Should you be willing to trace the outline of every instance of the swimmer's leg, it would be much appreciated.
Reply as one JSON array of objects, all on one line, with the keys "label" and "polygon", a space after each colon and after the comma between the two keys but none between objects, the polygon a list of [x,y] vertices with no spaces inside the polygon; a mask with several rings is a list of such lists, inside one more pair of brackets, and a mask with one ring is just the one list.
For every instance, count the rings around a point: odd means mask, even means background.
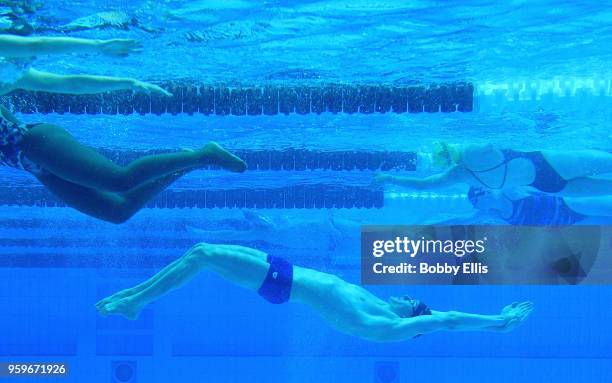
[{"label": "swimmer's leg", "polygon": [[81,144],[62,128],[48,124],[41,124],[33,127],[25,134],[21,146],[26,157],[37,164],[60,178],[75,184],[94,189],[111,192],[124,192],[156,179],[179,171],[211,165],[218,165],[228,170],[241,172],[245,170],[246,166],[242,160],[228,152],[215,143],[210,143],[198,150],[146,156],[136,160],[124,167],[118,166],[94,150]]},{"label": "swimmer's leg", "polygon": [[142,289],[136,293],[122,298],[101,301],[97,306],[98,310],[103,314],[118,314],[130,319],[136,319],[145,305],[182,286],[203,270],[210,270],[238,285],[254,290],[258,289],[265,279],[269,266],[266,260],[267,255],[262,252],[240,246],[226,245],[214,245],[201,243],[195,246],[176,261],[171,264],[147,281],[141,284]]},{"label": "swimmer's leg", "polygon": [[173,268],[180,264],[182,256],[165,267],[159,272],[139,285],[119,291],[103,299],[96,303],[96,308],[100,310],[106,305],[113,301],[125,298],[136,294],[148,288],[154,284],[158,280],[162,278],[167,274],[172,271]]},{"label": "swimmer's leg", "polygon": [[[112,301],[124,298],[138,293],[150,287],[158,280],[164,277],[167,273],[171,272],[174,267],[180,264],[182,258],[189,255],[192,250],[174,261],[151,278],[136,286],[122,290],[114,294],[99,301],[96,305],[97,308],[104,306]],[[247,254],[256,258],[254,259],[266,260],[267,256],[266,254],[257,250],[239,246],[235,246],[236,251],[247,252]],[[236,238],[236,231],[227,231],[228,235],[232,234],[231,238]],[[243,233],[240,233],[241,239],[243,239]]]},{"label": "swimmer's leg", "polygon": [[570,151],[542,151],[543,155],[551,165],[564,179],[569,180],[575,178],[593,176],[609,173],[612,173],[612,153],[599,150],[574,150]]},{"label": "swimmer's leg", "polygon": [[572,197],[565,197],[564,200],[569,207],[574,211],[581,214],[592,217],[612,217],[612,196],[608,195],[604,196],[600,196],[576,198]]},{"label": "swimmer's leg", "polygon": [[[96,307],[99,307],[111,302],[111,301],[127,297],[138,293],[150,287],[158,280],[164,277],[167,273],[171,272],[174,267],[180,264],[182,259],[191,255],[199,245],[195,247],[165,267],[155,275],[144,282],[136,286],[122,290],[110,296],[103,299],[96,304]],[[231,246],[230,248],[237,252],[246,252],[247,256],[255,257],[255,259],[266,260],[267,256],[266,254],[257,250],[239,246]],[[236,232],[233,230],[233,238],[236,238]],[[240,233],[242,239],[243,233]],[[218,246],[225,246],[223,245],[215,245]],[[214,244],[209,246],[215,246]]]},{"label": "swimmer's leg", "polygon": [[566,197],[580,197],[603,196],[610,195],[612,188],[612,179],[593,177],[586,177],[582,178],[577,178],[569,180],[566,186],[558,195]]},{"label": "swimmer's leg", "polygon": [[187,172],[183,171],[168,175],[157,180],[143,185],[124,193],[116,193],[100,191],[69,182],[49,173],[43,173],[37,176],[38,180],[50,191],[70,206],[81,212],[98,219],[117,224],[125,222],[141,209],[146,203]]}]

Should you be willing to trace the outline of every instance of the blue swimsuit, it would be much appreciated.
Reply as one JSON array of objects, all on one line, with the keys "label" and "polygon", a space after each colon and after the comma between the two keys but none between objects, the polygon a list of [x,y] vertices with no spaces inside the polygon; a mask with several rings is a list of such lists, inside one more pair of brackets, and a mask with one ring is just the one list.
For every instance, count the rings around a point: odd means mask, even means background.
[{"label": "blue swimsuit", "polygon": [[[544,157],[541,151],[525,152],[510,150],[501,150],[504,156],[504,160],[499,164],[488,169],[474,171],[476,170],[467,169],[470,174],[484,186],[491,189],[502,189],[506,181],[508,169],[508,163],[515,159],[527,159],[533,164],[535,171],[535,180],[529,185],[545,193],[557,193],[564,189],[567,184],[567,182],[550,164]],[[503,167],[503,178],[499,186],[492,186],[485,183],[478,175],[484,173],[500,168]]]},{"label": "blue swimsuit", "polygon": [[576,212],[569,207],[562,197],[548,195],[546,194],[538,194],[511,202],[513,211],[511,216],[503,219],[512,225],[551,226],[561,226],[572,225],[587,218],[587,216]]},{"label": "blue swimsuit", "polygon": [[[543,193],[541,193],[515,200],[508,199],[512,205],[512,214],[508,217],[501,218],[512,225],[541,226],[561,226],[572,225],[587,218],[587,216],[574,211],[570,208],[562,197],[554,196]],[[478,196],[484,193],[484,188],[470,188],[468,194],[468,198],[474,207],[476,207]]]},{"label": "blue swimsuit", "polygon": [[287,261],[281,258],[269,255],[268,254],[267,261],[270,265],[265,279],[258,292],[262,297],[271,303],[276,304],[281,304],[287,302],[290,298],[293,279],[293,265]]}]

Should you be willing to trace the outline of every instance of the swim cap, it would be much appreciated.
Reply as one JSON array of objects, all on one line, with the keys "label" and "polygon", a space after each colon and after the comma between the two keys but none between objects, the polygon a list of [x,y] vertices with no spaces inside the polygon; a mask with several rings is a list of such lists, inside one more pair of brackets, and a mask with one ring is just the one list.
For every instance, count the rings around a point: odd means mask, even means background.
[{"label": "swim cap", "polygon": [[458,162],[460,158],[460,152],[455,146],[443,141],[439,141],[434,143],[432,153],[432,161],[435,165],[447,167]]}]

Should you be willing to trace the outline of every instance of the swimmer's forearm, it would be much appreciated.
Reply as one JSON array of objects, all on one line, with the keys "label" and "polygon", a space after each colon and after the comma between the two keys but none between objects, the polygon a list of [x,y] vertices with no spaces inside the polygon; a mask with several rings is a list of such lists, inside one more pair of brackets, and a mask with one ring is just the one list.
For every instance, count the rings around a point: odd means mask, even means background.
[{"label": "swimmer's forearm", "polygon": [[50,87],[47,91],[59,93],[80,94],[92,94],[127,89],[131,89],[135,83],[135,79],[125,78],[120,78],[103,76],[83,75],[68,75]]},{"label": "swimmer's forearm", "polygon": [[387,174],[382,174],[377,176],[379,182],[395,184],[395,185],[408,187],[421,190],[422,189],[438,188],[450,186],[454,183],[461,181],[462,175],[460,168],[453,166],[445,171],[445,172],[433,175],[423,178],[409,177],[395,176]]},{"label": "swimmer's forearm", "polygon": [[454,311],[444,312],[433,311],[433,315],[424,315],[416,317],[396,320],[386,331],[382,331],[379,340],[384,341],[397,341],[410,339],[418,335],[426,334],[438,331],[488,331],[499,332],[504,330],[507,319],[501,315],[488,315],[472,314]]},{"label": "swimmer's forearm", "polygon": [[411,339],[419,335],[425,334],[446,328],[444,316],[424,315],[411,318],[400,318],[391,320],[380,318],[370,320],[362,332],[362,337],[372,340],[382,342],[393,342],[407,340]]},{"label": "swimmer's forearm", "polygon": [[102,76],[86,75],[61,75],[43,72],[31,69],[18,82],[15,87],[26,90],[73,94],[92,94],[125,89],[131,89],[136,85],[137,80],[129,78],[122,78]]},{"label": "swimmer's forearm", "polygon": [[413,177],[392,176],[389,180],[389,183],[394,184],[400,186],[404,186],[413,188],[417,189],[421,189],[425,188],[428,184],[427,179],[421,179]]},{"label": "swimmer's forearm", "polygon": [[433,316],[442,317],[444,322],[444,328],[441,330],[452,331],[501,331],[508,320],[508,319],[501,315],[490,315],[474,314],[455,311],[450,311],[448,312],[433,312]]},{"label": "swimmer's forearm", "polygon": [[124,78],[89,75],[61,75],[29,69],[17,82],[11,85],[11,89],[20,89],[34,91],[42,91],[55,93],[78,94],[93,94],[118,90],[131,89],[160,94],[166,96],[172,96],[172,94],[156,85],[130,78]]},{"label": "swimmer's forearm", "polygon": [[77,52],[97,52],[103,45],[103,40],[86,39],[66,37],[28,37],[8,35],[2,35],[0,38],[0,55],[7,57],[30,57],[38,55],[59,54]]}]

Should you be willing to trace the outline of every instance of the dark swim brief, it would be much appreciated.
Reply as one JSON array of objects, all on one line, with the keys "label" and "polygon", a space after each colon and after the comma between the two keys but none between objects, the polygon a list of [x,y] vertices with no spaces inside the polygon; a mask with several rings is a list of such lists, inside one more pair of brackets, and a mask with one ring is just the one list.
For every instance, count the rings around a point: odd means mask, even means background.
[{"label": "dark swim brief", "polygon": [[268,254],[267,261],[270,265],[264,281],[258,291],[259,295],[271,303],[276,304],[281,304],[287,302],[290,298],[293,279],[293,265],[287,261],[281,258],[269,255]]},{"label": "dark swim brief", "polygon": [[412,317],[414,317],[424,315],[432,315],[431,309],[424,303],[418,300],[414,300],[419,303],[415,305]]}]

